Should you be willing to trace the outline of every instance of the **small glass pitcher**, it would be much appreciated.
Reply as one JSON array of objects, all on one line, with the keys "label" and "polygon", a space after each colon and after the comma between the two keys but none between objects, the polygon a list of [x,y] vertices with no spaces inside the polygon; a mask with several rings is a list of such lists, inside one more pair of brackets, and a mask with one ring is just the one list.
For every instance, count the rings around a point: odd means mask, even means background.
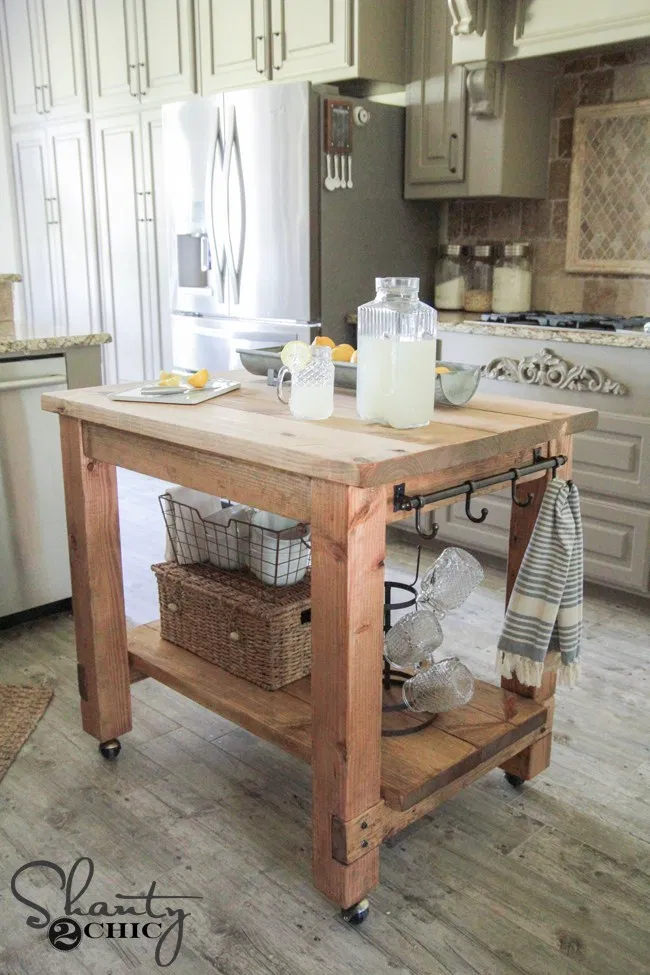
[{"label": "small glass pitcher", "polygon": [[332,416],[334,405],[334,384],[335,368],[332,359],[332,349],[326,346],[313,346],[311,359],[303,366],[290,369],[284,365],[278,375],[276,391],[280,401],[286,404],[283,387],[284,381],[291,374],[291,391],[288,403],[291,414],[296,418],[310,420],[323,420]]}]

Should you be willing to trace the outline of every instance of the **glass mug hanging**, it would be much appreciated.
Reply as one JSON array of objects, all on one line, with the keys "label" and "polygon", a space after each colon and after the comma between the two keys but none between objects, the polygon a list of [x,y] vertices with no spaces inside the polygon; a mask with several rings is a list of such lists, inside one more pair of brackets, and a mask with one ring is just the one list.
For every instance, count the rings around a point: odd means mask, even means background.
[{"label": "glass mug hanging", "polygon": [[375,282],[377,295],[374,300],[358,308],[357,412],[363,420],[402,429],[426,426],[433,417],[435,384],[437,312],[418,299],[419,278],[377,278]]},{"label": "glass mug hanging", "polygon": [[[276,391],[281,403],[288,404],[291,413],[296,419],[315,420],[325,420],[333,414],[334,384],[335,367],[332,358],[332,350],[328,347],[311,346],[311,357],[306,361],[294,360],[291,367],[283,366],[278,375]],[[291,382],[290,397],[288,401],[284,398],[284,382],[290,376]]]}]

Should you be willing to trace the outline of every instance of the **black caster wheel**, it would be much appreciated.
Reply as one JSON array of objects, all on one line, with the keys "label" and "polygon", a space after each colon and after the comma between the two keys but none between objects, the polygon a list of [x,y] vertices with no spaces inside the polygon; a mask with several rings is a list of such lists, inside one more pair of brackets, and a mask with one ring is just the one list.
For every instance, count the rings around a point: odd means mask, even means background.
[{"label": "black caster wheel", "polygon": [[519,776],[508,772],[506,772],[505,777],[508,783],[514,788],[521,788],[524,784],[525,780]]},{"label": "black caster wheel", "polygon": [[121,744],[119,740],[115,739],[113,739],[99,743],[99,751],[104,758],[108,760],[115,760],[121,751]]},{"label": "black caster wheel", "polygon": [[361,901],[347,909],[342,909],[341,913],[343,920],[352,925],[359,925],[369,916],[369,904],[367,899],[362,899]]}]

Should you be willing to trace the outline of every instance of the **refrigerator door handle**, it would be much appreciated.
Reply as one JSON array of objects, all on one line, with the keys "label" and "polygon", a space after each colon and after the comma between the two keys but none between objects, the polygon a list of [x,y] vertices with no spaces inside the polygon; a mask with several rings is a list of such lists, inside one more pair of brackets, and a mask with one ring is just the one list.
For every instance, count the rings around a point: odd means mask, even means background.
[{"label": "refrigerator door handle", "polygon": [[207,234],[202,234],[200,240],[200,264],[201,272],[206,273],[209,269],[209,243]]},{"label": "refrigerator door handle", "polygon": [[[229,137],[227,150],[226,175],[226,186],[228,215],[228,247],[227,254],[233,300],[234,304],[239,304],[246,235],[246,204],[240,143],[238,134],[236,108],[232,105],[230,114]],[[240,231],[239,238],[239,244],[236,260],[233,246],[230,201],[231,176],[233,168],[233,158],[237,184],[237,193],[239,204]]]},{"label": "refrigerator door handle", "polygon": [[221,107],[217,106],[217,127],[216,131],[214,153],[210,170],[210,177],[207,195],[208,223],[212,238],[209,242],[215,258],[215,272],[217,288],[217,301],[221,304],[225,304],[225,284],[226,258],[224,246],[219,242],[216,224],[214,203],[215,177],[219,176],[219,189],[221,193],[222,186],[224,159],[224,143]]}]

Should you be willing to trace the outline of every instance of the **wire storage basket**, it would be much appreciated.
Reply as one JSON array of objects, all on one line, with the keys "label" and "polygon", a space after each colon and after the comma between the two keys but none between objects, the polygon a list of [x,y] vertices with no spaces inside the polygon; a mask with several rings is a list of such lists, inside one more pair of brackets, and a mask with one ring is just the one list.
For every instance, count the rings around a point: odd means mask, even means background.
[{"label": "wire storage basket", "polygon": [[173,553],[179,565],[206,563],[225,570],[247,569],[261,581],[270,586],[292,586],[305,578],[311,562],[310,527],[267,512],[225,502],[221,509],[205,517],[195,508],[173,498],[169,493],[164,493],[159,499]]}]

